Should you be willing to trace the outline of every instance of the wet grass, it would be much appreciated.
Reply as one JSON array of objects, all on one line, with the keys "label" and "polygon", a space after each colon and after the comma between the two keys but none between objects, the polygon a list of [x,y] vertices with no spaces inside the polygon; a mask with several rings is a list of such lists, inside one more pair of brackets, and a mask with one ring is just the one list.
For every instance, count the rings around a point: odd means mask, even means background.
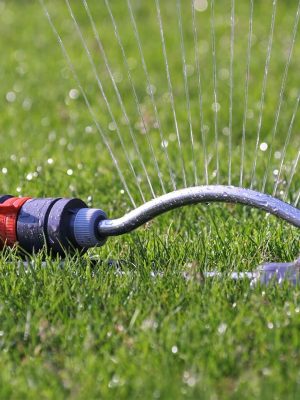
[{"label": "wet grass", "polygon": [[[205,399],[276,398],[297,399],[300,391],[299,359],[300,291],[287,285],[250,288],[248,281],[235,283],[225,276],[220,280],[203,279],[203,271],[215,269],[223,272],[252,270],[263,261],[291,261],[299,255],[299,231],[265,214],[238,206],[209,205],[170,212],[130,235],[108,240],[105,246],[82,257],[70,256],[62,267],[59,260],[46,259],[46,266],[41,265],[42,255],[36,256],[34,268],[24,269],[14,251],[5,250],[0,258],[0,398],[114,398],[201,398]],[[76,86],[38,2],[0,1],[0,82],[0,192],[36,196],[78,196],[92,205],[101,207],[113,218],[132,208],[97,132],[81,96],[72,100],[69,92]],[[178,185],[182,186],[171,112],[166,101],[166,84],[153,9],[150,2],[135,8],[140,22],[142,39],[146,41],[152,28],[155,33],[151,42],[144,47],[153,79],[164,131],[169,141],[169,150]],[[48,4],[89,93],[98,117],[108,134],[136,202],[142,202],[120,150],[115,131],[109,128],[110,119],[99,95],[85,55],[81,51],[62,2],[55,1]],[[255,9],[255,40],[249,96],[249,113],[245,165],[245,186],[250,184],[261,84],[268,36],[271,2],[264,2]],[[264,115],[261,141],[269,143],[271,136],[283,68],[294,17],[295,2],[279,2],[277,22]],[[243,102],[244,81],[248,20],[248,2],[238,2],[237,9],[239,19],[236,57],[242,61],[235,66],[233,183],[239,180]],[[138,117],[122,64],[122,57],[112,36],[112,29],[104,6],[91,1],[91,8],[101,23],[101,34],[115,73],[121,75],[120,90],[138,135],[155,189],[160,190],[152,161],[139,130]],[[189,184],[193,179],[180,59],[176,50],[178,43],[171,33],[176,9],[163,6],[168,15],[167,42],[181,130]],[[208,88],[204,95],[205,123],[208,127],[208,153],[213,157],[209,167],[210,182],[215,183],[215,163],[211,85],[211,54],[209,46],[209,20],[204,14],[199,16],[201,24],[201,56],[205,65],[203,85]],[[150,112],[149,124],[158,160],[162,168],[167,190],[171,187],[157,131],[153,125],[149,96],[145,95],[145,80],[139,65],[129,24],[122,23],[120,31],[133,66],[132,73],[146,114]],[[274,152],[282,149],[299,84],[298,67],[293,57]],[[220,132],[228,126],[228,50],[217,53],[219,69]],[[299,124],[296,120],[279,189],[283,191],[299,146]],[[227,180],[228,155],[226,134],[220,134],[220,176],[223,183]],[[122,116],[103,65],[98,64],[116,120],[121,121]],[[190,78],[193,119],[198,133],[196,73]],[[217,37],[218,46],[228,46],[229,27],[219,19]],[[259,152],[256,185],[259,189],[266,165],[266,153]],[[204,183],[200,135],[196,142],[199,182]],[[78,3],[72,4],[85,34],[91,31]],[[111,2],[118,22],[125,17],[125,2]],[[272,156],[268,188],[271,193],[273,186],[273,170],[278,167],[279,159]],[[131,153],[147,197],[149,193],[136,156]],[[295,200],[299,186],[295,177],[288,194],[289,201]],[[126,124],[121,125],[125,143],[130,147]],[[187,45],[187,58],[192,65],[192,48]],[[226,2],[226,14],[230,14],[230,3]],[[91,38],[95,58],[99,55]],[[90,255],[98,257],[98,262],[91,262]],[[191,30],[186,30],[187,39],[192,38]],[[184,13],[185,24],[189,15]]]}]

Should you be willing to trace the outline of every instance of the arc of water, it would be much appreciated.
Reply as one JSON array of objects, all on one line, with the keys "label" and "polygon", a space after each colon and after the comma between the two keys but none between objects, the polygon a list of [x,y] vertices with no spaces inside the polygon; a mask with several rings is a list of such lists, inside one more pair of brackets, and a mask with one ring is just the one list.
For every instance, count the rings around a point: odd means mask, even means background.
[{"label": "arc of water", "polygon": [[277,6],[277,0],[273,0],[271,23],[267,52],[265,65],[261,96],[260,101],[260,106],[258,123],[256,140],[254,158],[251,175],[251,179],[250,188],[252,189],[253,187],[256,171],[258,152],[262,123],[264,107],[265,97],[269,67],[271,56],[272,47],[274,34],[274,29],[276,16]]},{"label": "arc of water", "polygon": [[129,189],[123,174],[121,170],[118,162],[110,145],[106,135],[104,131],[99,123],[93,110],[91,104],[83,87],[77,73],[73,63],[64,45],[60,35],[57,30],[53,22],[47,7],[44,0],[39,0],[51,28],[61,48],[63,54],[71,71],[75,81],[82,95],[96,128],[100,135],[109,153],[117,171],[120,179],[127,194],[133,206],[136,207],[136,204]]},{"label": "arc of water", "polygon": [[182,61],[183,70],[184,84],[185,93],[186,101],[187,114],[190,133],[191,148],[192,154],[193,169],[194,177],[194,184],[198,186],[198,178],[196,165],[194,145],[194,136],[193,131],[192,118],[190,102],[190,96],[189,91],[187,71],[186,56],[184,41],[182,21],[181,0],[177,0],[177,9],[178,21],[180,36],[180,41]]},{"label": "arc of water", "polygon": [[[273,192],[273,196],[275,196],[277,191],[281,176],[285,158],[288,146],[289,145],[292,134],[294,123],[299,106],[300,96],[300,92],[299,94],[296,101],[291,119],[289,126],[288,131],[280,159],[280,164],[276,180],[274,184]],[[288,181],[289,183],[286,188],[285,192],[287,192],[290,186],[290,181],[289,179]],[[291,174],[292,176],[293,169],[291,170]]]},{"label": "arc of water", "polygon": [[[122,149],[135,179],[135,183],[138,189],[141,196],[143,202],[146,201],[144,193],[142,189],[135,170],[127,150],[123,139],[121,133],[120,129],[110,105],[108,100],[100,78],[95,64],[91,55],[90,51],[84,38],[76,18],[70,5],[69,0],[65,0],[65,2],[69,11],[76,30],[84,48],[95,77],[98,87],[103,98],[109,114],[116,128],[116,130]],[[131,136],[135,149],[138,157],[139,155],[139,151],[137,148],[137,144],[134,138],[132,130],[130,130]],[[152,188],[151,182],[149,187]]]},{"label": "arc of water", "polygon": [[214,1],[215,0],[211,0],[211,16],[210,20],[211,30],[212,52],[213,68],[213,96],[214,102],[213,106],[214,114],[214,127],[215,141],[216,171],[217,183],[219,183],[219,150],[218,127],[218,105],[217,82],[217,72],[216,49],[215,28]]},{"label": "arc of water", "polygon": [[[121,95],[117,85],[113,74],[100,37],[99,32],[97,28],[94,20],[86,0],[82,0],[85,9],[92,27],[93,32],[100,52],[104,61],[106,68],[112,82],[113,87],[115,92],[123,114],[126,121],[129,126],[130,126],[131,136],[133,136],[132,127],[131,121],[128,115]],[[135,101],[139,116],[141,118],[146,136],[148,146],[150,150],[163,192],[165,193],[165,188],[161,176],[162,175],[158,165],[157,159],[155,155],[153,147],[149,134],[149,130],[145,122],[143,115],[141,111],[140,103],[138,98],[136,92],[131,76],[129,67],[128,69],[129,75],[129,80],[132,87],[133,92]],[[136,143],[137,150],[142,163],[142,167],[144,171],[153,197],[155,197],[155,193],[148,173],[140,152],[139,146]],[[128,63],[125,64],[128,66]]]},{"label": "arc of water", "polygon": [[175,128],[177,139],[181,164],[182,173],[184,186],[187,187],[187,182],[186,178],[185,165],[182,148],[181,140],[176,113],[174,97],[172,84],[167,55],[163,24],[162,22],[161,11],[160,7],[159,0],[155,0],[156,8],[160,34],[163,53],[168,84],[168,87],[171,104]]},{"label": "arc of water", "polygon": [[191,0],[192,16],[193,35],[194,41],[194,48],[195,62],[197,73],[198,98],[200,123],[201,139],[203,151],[204,163],[204,175],[206,186],[209,182],[208,175],[208,164],[206,144],[206,136],[204,128],[203,108],[202,89],[200,62],[199,51],[198,34],[195,15],[195,8],[194,1],[196,0]]},{"label": "arc of water", "polygon": [[263,193],[265,190],[270,166],[271,158],[273,150],[274,142],[277,132],[279,118],[283,101],[283,95],[285,91],[286,84],[288,72],[292,57],[298,29],[300,14],[300,1],[299,1],[294,23],[293,28],[292,38],[288,52],[288,56],[283,75],[281,85],[278,104],[275,116],[274,127],[273,125],[272,136],[268,154],[267,163],[263,180],[262,189]]},{"label": "arc of water", "polygon": [[[146,137],[147,142],[158,177],[163,193],[166,192],[164,184],[162,178],[162,174],[158,165],[157,159],[155,155],[152,143],[150,138],[149,131],[142,112],[139,99],[137,95],[136,91],[131,74],[124,48],[122,43],[119,39],[118,31],[115,30],[116,34],[119,45],[121,47],[122,55],[124,59],[124,63],[127,70],[128,77],[139,116],[142,122]],[[88,5],[86,0],[82,0],[87,14],[92,27],[95,38],[99,49],[102,55],[106,68],[111,80],[120,105],[124,116],[127,123],[131,126],[131,122],[126,111],[122,98],[109,64],[100,36],[93,17],[91,13]],[[155,197],[155,195],[151,181],[144,162],[140,153],[140,151],[137,144],[140,161],[147,178],[147,180],[151,189],[152,196]]]},{"label": "arc of water", "polygon": [[[300,0],[299,0],[286,61],[281,81],[271,138],[268,151],[267,163],[262,184],[262,192],[266,189],[274,146],[287,83],[289,69],[292,59],[300,17]],[[155,197],[154,189],[137,141],[132,123],[129,117],[119,88],[116,82],[94,20],[86,0],[82,1],[92,26],[94,34],[106,68],[109,75],[121,109],[127,123],[134,149],[145,174],[152,196]],[[270,30],[268,40],[260,100],[255,146],[254,160],[252,165],[250,189],[255,183],[259,146],[262,134],[262,127],[274,35],[277,9],[277,0],[273,0]],[[70,0],[65,1],[92,68],[99,88],[110,116],[115,125],[120,143],[142,199],[145,203],[145,196],[136,172],[135,165],[130,156],[108,99],[88,45],[70,4]],[[66,58],[98,131],[113,160],[123,185],[132,202],[134,203],[119,164],[113,153],[108,137],[103,128],[99,123],[72,61],[53,22],[45,4],[44,0],[40,0],[48,19]],[[192,152],[193,169],[195,185],[198,181],[195,151],[195,143],[187,68],[186,52],[184,39],[182,6],[181,0],[177,0],[177,15],[180,38],[181,57],[187,114]],[[155,0],[160,35],[167,78],[168,87],[181,162],[184,185],[188,185],[181,137],[176,112],[174,93],[169,65],[164,27],[160,5],[160,0]],[[228,170],[228,183],[231,184],[232,178],[233,101],[234,89],[235,25],[235,0],[231,0],[230,33],[229,105]],[[216,43],[215,4],[212,0],[210,21],[213,68],[214,122],[216,170],[217,182],[220,178],[220,170],[218,130],[218,92]],[[250,0],[250,12],[247,53],[246,78],[244,89],[244,108],[242,134],[240,185],[243,186],[246,143],[247,118],[253,22],[253,16],[254,0]],[[144,119],[133,78],[131,75],[127,57],[118,28],[109,4],[109,0],[104,0],[110,13],[117,39],[121,49],[139,115],[147,134],[147,140],[164,194],[165,189],[161,171],[152,145],[148,127]],[[209,179],[205,130],[203,124],[203,110],[200,63],[197,26],[195,16],[194,0],[191,0],[192,10],[192,19],[195,50],[194,54],[197,73],[200,124],[204,156],[204,175],[207,184]],[[279,167],[273,188],[273,195],[276,195],[282,174],[288,146],[292,137],[294,124],[300,100],[299,92],[291,118],[279,163]],[[155,111],[157,122],[159,118],[149,74],[143,54],[142,47],[130,0],[127,0],[130,18],[138,45],[144,71],[146,75],[151,98]],[[286,196],[296,172],[300,156],[300,150],[291,169],[284,196]],[[175,190],[176,184],[169,157],[167,157],[170,175]],[[164,142],[163,132],[159,123],[162,142]],[[296,199],[297,204],[300,198],[300,191]],[[168,154],[165,145],[162,150]]]},{"label": "arc of water", "polygon": [[235,0],[231,0],[231,25],[230,48],[230,67],[229,84],[230,88],[229,99],[229,129],[228,146],[229,150],[228,171],[228,184],[231,185],[232,165],[232,133],[233,111],[233,83],[234,85],[233,75],[234,47],[235,25]]},{"label": "arc of water", "polygon": [[298,204],[300,200],[300,189],[299,189],[296,199],[294,205],[295,203],[295,207],[298,207]]},{"label": "arc of water", "polygon": [[[300,150],[299,150],[296,157],[293,162],[289,177],[287,183],[285,190],[285,192],[283,198],[284,202],[287,199],[290,187],[296,172],[300,158]],[[296,203],[293,204],[296,206]]]},{"label": "arc of water", "polygon": [[[129,12],[130,18],[134,33],[135,39],[136,39],[140,56],[143,70],[146,78],[147,84],[149,91],[151,102],[154,112],[156,125],[157,125],[160,137],[161,143],[165,143],[165,137],[162,129],[157,107],[153,90],[151,83],[147,65],[146,62],[141,44],[141,41],[138,29],[133,12],[131,2],[130,0],[127,0],[127,5]],[[176,183],[169,156],[167,146],[162,146],[172,184],[174,190],[176,190]]]},{"label": "arc of water", "polygon": [[244,111],[243,116],[242,133],[241,156],[240,179],[240,186],[243,187],[244,166],[245,158],[246,136],[246,125],[247,121],[248,103],[249,81],[250,74],[251,52],[252,43],[253,21],[253,0],[250,0],[250,7],[249,28],[248,39],[247,52],[246,71],[244,91]]}]

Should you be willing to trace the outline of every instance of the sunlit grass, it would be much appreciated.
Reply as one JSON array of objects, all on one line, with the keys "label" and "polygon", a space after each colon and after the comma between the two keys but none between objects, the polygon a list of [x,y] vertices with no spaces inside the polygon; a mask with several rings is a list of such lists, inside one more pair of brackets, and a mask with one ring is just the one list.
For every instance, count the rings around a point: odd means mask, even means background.
[{"label": "sunlit grass", "polygon": [[[41,265],[42,255],[36,256],[34,269],[25,269],[19,265],[19,255],[5,251],[0,259],[0,398],[206,398],[299,398],[299,348],[300,308],[299,289],[288,286],[250,289],[247,281],[235,283],[229,279],[203,280],[202,270],[252,270],[265,261],[289,261],[298,257],[299,231],[270,216],[238,206],[203,205],[169,213],[130,235],[108,240],[105,246],[82,257],[70,256],[62,267],[59,260],[46,259],[46,266]],[[102,207],[110,217],[120,216],[131,207],[111,160],[94,126],[83,99],[77,88],[38,1],[0,1],[0,110],[0,192],[20,195],[43,196],[78,196],[90,205]],[[168,105],[166,80],[153,4],[141,1],[136,8],[145,54],[156,90],[163,131],[167,135],[170,157],[180,188],[182,181],[171,110]],[[81,50],[62,1],[47,3],[97,112],[97,116],[109,136],[136,202],[142,202],[116,138],[114,127],[101,99],[85,54]],[[245,166],[245,185],[249,187],[259,111],[258,107],[269,28],[271,1],[256,5],[255,12],[253,52]],[[295,2],[279,2],[277,24],[282,23],[276,31],[263,122],[261,142],[270,142],[281,79],[295,12]],[[101,24],[101,34],[116,76],[121,76],[120,89],[157,193],[161,191],[153,162],[140,129],[139,118],[128,84],[122,58],[103,4],[91,1],[91,7]],[[223,183],[227,183],[228,165],[228,108],[228,41],[230,26],[220,17],[229,17],[230,2],[216,4],[218,49],[217,58],[219,77],[220,176]],[[233,156],[233,182],[239,182],[244,83],[249,15],[249,3],[244,1],[236,4],[238,16],[235,78]],[[189,184],[193,183],[189,136],[178,37],[172,34],[177,26],[176,7],[168,9],[168,2],[161,2],[169,17],[166,29],[168,52]],[[202,59],[204,94],[203,100],[205,123],[208,129],[209,180],[215,184],[215,163],[211,81],[211,51],[208,13],[199,17],[200,52]],[[172,187],[157,130],[153,125],[151,106],[130,25],[123,22],[120,31],[130,62],[139,97],[149,121],[156,153],[167,190]],[[91,29],[78,2],[72,2],[82,28],[88,37],[113,110],[148,198],[150,194],[138,160],[134,152],[110,81],[91,35]],[[299,74],[296,56],[292,62],[274,151],[281,151],[298,92]],[[195,69],[189,80],[196,143],[199,183],[204,183],[196,75]],[[296,119],[283,174],[287,179],[299,147],[299,123]],[[193,65],[192,31],[188,23],[188,13],[184,13],[187,59]],[[260,188],[267,153],[259,151],[256,187]],[[118,22],[125,18],[126,2],[111,2]],[[267,190],[273,190],[273,170],[278,167],[279,159],[273,156]],[[294,201],[299,188],[296,176],[288,194],[288,200]],[[91,263],[89,255],[98,256],[99,263]],[[146,42],[153,29],[153,40]],[[284,191],[286,184],[282,182],[279,189]],[[294,54],[300,54],[298,44]]]}]

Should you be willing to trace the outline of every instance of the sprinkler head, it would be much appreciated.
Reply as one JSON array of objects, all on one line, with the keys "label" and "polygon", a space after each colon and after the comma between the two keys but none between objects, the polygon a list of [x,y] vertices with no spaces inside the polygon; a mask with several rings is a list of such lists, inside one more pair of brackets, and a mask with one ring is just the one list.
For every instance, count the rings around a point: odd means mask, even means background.
[{"label": "sprinkler head", "polygon": [[0,241],[2,245],[6,245],[12,247],[18,244],[23,252],[29,254],[36,253],[45,248],[52,254],[64,255],[77,250],[81,252],[85,251],[90,247],[100,246],[106,241],[98,235],[97,227],[100,221],[106,219],[106,215],[101,209],[91,209],[81,200],[74,198],[70,199],[66,198],[19,198],[6,195],[4,196],[0,195]]},{"label": "sprinkler head", "polygon": [[103,245],[107,237],[121,235],[130,232],[161,214],[176,208],[197,203],[222,202],[237,203],[257,208],[272,214],[295,226],[300,228],[300,210],[295,207],[267,194],[232,186],[210,185],[191,187],[174,191],[155,198],[117,219],[107,219],[106,215],[101,209],[91,209],[82,201],[78,199],[57,198],[33,199],[27,197],[21,198],[0,195],[0,243],[5,244],[12,247],[18,243],[20,247],[27,254],[35,253],[44,248],[53,254],[63,255],[67,252],[72,252],[76,250],[83,252],[88,248]]}]

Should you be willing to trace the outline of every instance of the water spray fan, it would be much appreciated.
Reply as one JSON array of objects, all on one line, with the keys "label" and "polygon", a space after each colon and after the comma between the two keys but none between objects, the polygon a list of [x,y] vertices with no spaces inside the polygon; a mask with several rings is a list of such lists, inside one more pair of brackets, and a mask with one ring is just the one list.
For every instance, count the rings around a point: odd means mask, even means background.
[{"label": "water spray fan", "polygon": [[[72,7],[70,0],[65,0],[67,15],[81,44],[80,49],[87,58],[87,65],[94,78],[103,102],[98,104],[86,89],[88,73],[82,75],[62,37],[58,23],[52,17],[44,0],[39,0],[63,54],[96,129],[112,160],[122,184],[134,207],[132,211],[116,219],[110,219],[102,209],[90,208],[80,199],[54,198],[37,199],[0,196],[0,240],[2,244],[11,247],[18,245],[24,254],[34,254],[45,248],[50,254],[63,256],[76,252],[82,253],[90,248],[104,245],[107,238],[128,233],[163,213],[176,208],[192,204],[218,202],[237,203],[259,209],[276,216],[295,226],[300,228],[300,211],[297,207],[300,196],[300,191],[294,206],[285,202],[300,159],[300,150],[292,161],[282,201],[276,198],[283,177],[287,146],[298,146],[298,141],[291,142],[292,132],[300,101],[300,92],[296,96],[290,96],[294,89],[287,91],[286,85],[300,19],[300,0],[296,8],[289,46],[281,53],[286,55],[279,93],[267,159],[259,156],[259,150],[265,152],[268,148],[268,143],[260,141],[271,134],[262,131],[264,109],[273,42],[277,1],[272,2],[270,23],[263,72],[259,102],[255,95],[249,97],[251,75],[257,76],[257,69],[251,70],[251,58],[261,58],[261,46],[255,46],[253,39],[254,1],[250,1],[246,12],[241,9],[240,24],[236,23],[235,0],[230,0],[230,8],[225,12],[231,19],[222,25],[215,23],[215,1],[205,2],[194,0],[186,3],[176,0],[176,8],[158,0],[153,1],[157,30],[145,31],[152,42],[161,43],[162,57],[158,57],[156,52],[147,60],[142,44],[145,39],[141,36],[131,0],[124,2],[128,20],[124,22],[125,15],[122,11],[115,16],[110,2],[105,0],[101,11],[106,10],[105,20],[110,21],[113,33],[106,44],[92,11],[97,12],[97,7],[89,6],[87,0],[82,0],[81,8]],[[282,151],[274,157],[279,160],[279,167],[274,172],[275,180],[272,195],[265,194],[274,152],[277,148],[279,118],[285,97],[290,98],[287,108],[294,104],[292,114],[286,135],[282,135]],[[293,263],[279,264],[273,263],[262,266],[258,275],[260,281],[269,282],[274,276],[278,281],[291,273],[293,282],[300,277],[300,260]],[[115,49],[124,65],[117,68],[128,77],[123,86],[115,77],[115,69],[105,50],[106,46]],[[165,86],[161,79],[159,95],[163,102],[158,102],[149,67],[155,57],[158,67],[153,63],[156,71],[165,71]],[[178,27],[179,52],[172,49],[172,63],[168,58],[168,35],[165,35],[164,18],[168,19],[168,25],[173,38]],[[156,193],[143,158],[144,148],[159,181],[163,195],[156,198]],[[125,169],[130,171],[144,204],[137,208],[126,181]],[[234,136],[233,114],[234,104],[244,103],[242,126],[237,128],[238,135]],[[209,72],[209,57],[200,53],[201,39],[205,45],[205,25],[210,35],[212,68]],[[185,99],[187,114],[182,126],[176,112],[177,96]],[[169,123],[161,121],[159,107],[167,107],[161,111],[172,114],[175,133],[165,137],[165,131],[171,129]],[[222,56],[226,53],[225,30],[230,25],[230,32],[228,51],[228,65],[216,57],[219,42]],[[132,32],[133,46],[125,46],[119,25],[129,27]],[[108,135],[97,117],[99,110],[107,117],[108,127],[113,126],[114,135]],[[140,67],[137,71],[139,86],[135,86],[129,61],[136,58]],[[249,16],[247,40],[236,47],[235,37],[245,38],[243,15]],[[241,60],[244,48],[246,52],[246,69],[234,68],[234,59]],[[245,82],[240,97],[234,97],[234,82],[241,82],[245,75]],[[263,173],[261,191],[251,190],[257,186],[256,177],[259,165]],[[178,75],[177,67],[182,62],[182,77],[175,80],[179,87],[176,93],[173,88],[173,74]],[[144,180],[149,186],[153,199],[147,202],[141,184]],[[252,126],[248,120],[253,108],[257,108],[258,114],[257,126]],[[180,168],[184,189],[177,189],[176,172]],[[220,180],[221,166],[225,162],[229,180]],[[221,103],[228,104],[228,119],[220,116]],[[197,164],[199,160],[203,161],[203,176],[198,180]],[[174,136],[173,153],[174,161],[169,157],[168,138],[172,141]],[[91,45],[95,40],[100,58],[93,57]],[[162,177],[168,173],[172,189],[167,189]],[[114,109],[121,110],[124,129],[120,125]],[[196,12],[201,12],[210,9],[210,18],[196,16]],[[246,189],[245,169],[249,168],[250,186]],[[126,106],[136,104],[132,115],[126,112]],[[177,28],[171,24],[170,12],[174,12]],[[235,175],[240,181],[232,180],[234,167],[240,168]],[[187,179],[186,167],[194,176],[193,181]],[[143,104],[151,117],[149,122],[143,112]],[[190,152],[183,150],[183,143],[190,143]],[[193,109],[197,112],[196,124],[192,122]],[[248,164],[246,158],[246,145],[250,146]],[[217,185],[209,185],[211,173]],[[81,27],[85,20],[89,25],[88,31]],[[218,41],[216,34],[221,26],[222,35]],[[143,135],[138,137],[135,120]],[[116,96],[111,98],[106,83]],[[186,51],[185,40],[191,47],[191,51]],[[228,69],[228,82],[222,75]],[[109,79],[103,79],[99,71],[104,72]],[[294,67],[294,78],[289,80],[296,82],[297,74]],[[189,77],[188,70],[193,70],[194,78]],[[202,178],[206,186],[197,186]],[[185,20],[190,32],[183,29]],[[204,110],[212,108],[213,116]],[[215,159],[215,165],[211,166],[210,159]],[[218,134],[222,125],[224,135]],[[120,160],[116,148],[121,150]],[[162,152],[161,159],[156,151]],[[212,132],[208,135],[210,123]],[[229,186],[219,184],[225,181]],[[140,161],[135,166],[134,159]],[[143,90],[146,82],[146,94]],[[206,125],[206,119],[212,120]],[[219,69],[223,78],[219,77]]]},{"label": "water spray fan", "polygon": [[89,248],[103,245],[108,237],[120,235],[128,233],[163,213],[182,206],[199,203],[221,202],[238,203],[261,209],[274,215],[297,227],[300,227],[300,210],[272,196],[252,190],[230,186],[214,185],[192,187],[174,191],[154,199],[148,202],[117,219],[108,219],[106,214],[102,209],[90,208],[81,200],[76,198],[44,198],[14,197],[7,195],[0,196],[0,237],[2,244],[12,247],[18,244],[22,250],[28,254],[36,253],[45,247],[50,253],[63,255],[76,251],[83,252]]}]

